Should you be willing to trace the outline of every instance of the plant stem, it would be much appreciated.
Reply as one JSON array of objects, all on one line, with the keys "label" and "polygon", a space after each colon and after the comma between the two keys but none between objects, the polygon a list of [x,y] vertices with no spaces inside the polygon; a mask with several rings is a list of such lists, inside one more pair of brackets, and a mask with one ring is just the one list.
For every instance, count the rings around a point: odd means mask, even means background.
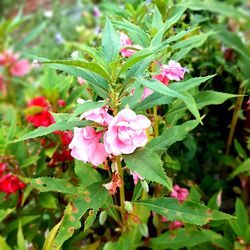
[{"label": "plant stem", "polygon": [[157,107],[155,106],[153,110],[154,120],[154,133],[155,137],[159,135],[159,131],[158,126],[159,121],[157,113]]},{"label": "plant stem", "polygon": [[244,96],[243,97],[244,92],[244,88],[241,88],[240,86],[238,94],[239,96],[237,98],[233,114],[232,119],[230,126],[230,130],[229,135],[227,141],[226,150],[226,154],[229,154],[233,139],[234,135],[234,134],[238,120],[238,115],[242,105]]},{"label": "plant stem", "polygon": [[117,156],[116,159],[116,161],[118,169],[118,173],[122,181],[122,183],[120,187],[119,186],[120,200],[120,210],[123,224],[125,224],[125,195],[124,186],[123,173],[123,169],[122,169],[120,156]]}]

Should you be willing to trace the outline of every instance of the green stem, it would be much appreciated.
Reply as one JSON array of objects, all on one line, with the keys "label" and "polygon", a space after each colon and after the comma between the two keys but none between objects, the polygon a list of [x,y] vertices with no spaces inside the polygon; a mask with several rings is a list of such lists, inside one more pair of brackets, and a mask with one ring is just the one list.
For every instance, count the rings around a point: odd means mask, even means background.
[{"label": "green stem", "polygon": [[243,97],[244,92],[244,88],[241,88],[240,86],[238,94],[239,95],[236,101],[236,102],[233,114],[232,119],[230,126],[230,130],[229,135],[227,141],[226,150],[226,154],[229,154],[230,152],[231,147],[235,131],[238,120],[238,115],[242,105],[244,96]]},{"label": "green stem", "polygon": [[120,210],[123,224],[125,224],[125,193],[124,186],[123,173],[123,169],[122,169],[120,156],[117,156],[116,159],[116,161],[118,169],[118,173],[122,181],[122,184],[120,188],[119,186],[120,200]]},{"label": "green stem", "polygon": [[157,113],[157,107],[155,106],[153,110],[154,122],[154,133],[155,137],[159,135],[159,127],[158,129],[159,124],[158,126],[159,121]]}]

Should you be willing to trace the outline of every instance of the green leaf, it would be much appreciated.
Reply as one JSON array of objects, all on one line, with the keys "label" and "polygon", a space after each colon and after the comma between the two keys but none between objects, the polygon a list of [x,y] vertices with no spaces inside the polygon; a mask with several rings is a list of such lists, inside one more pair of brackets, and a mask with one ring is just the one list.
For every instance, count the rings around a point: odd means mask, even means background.
[{"label": "green leaf", "polygon": [[115,31],[113,26],[109,18],[107,18],[103,32],[102,43],[102,48],[103,54],[105,58],[109,63],[117,60],[118,58],[119,53],[120,49],[120,38],[116,31]]},{"label": "green leaf", "polygon": [[158,30],[160,30],[161,26],[162,28],[163,23],[162,16],[156,5],[155,6],[153,11],[153,15],[151,27],[154,29],[155,27]]},{"label": "green leaf", "polygon": [[39,137],[47,135],[55,131],[59,131],[72,130],[76,127],[83,127],[87,125],[89,123],[86,121],[79,121],[81,120],[69,121],[67,122],[63,120],[51,125],[47,127],[40,127],[34,130],[23,136],[18,140],[16,141],[22,141]]},{"label": "green leaf", "polygon": [[125,72],[126,71],[132,66],[146,58],[150,56],[153,53],[139,54],[139,56],[136,52],[136,54],[132,55],[126,62],[122,67],[118,74],[118,76]]},{"label": "green leaf", "polygon": [[162,215],[166,217],[171,221],[175,221],[176,220],[184,222],[201,226],[206,224],[211,221],[224,220],[229,220],[234,218],[233,216],[223,213],[217,210],[213,210],[203,205],[189,201],[184,201],[186,202],[180,203],[177,199],[171,198],[167,198],[163,197],[161,198],[154,198],[146,200],[142,200],[134,202],[135,204],[139,204],[144,206],[153,211]]},{"label": "green leaf", "polygon": [[245,150],[238,141],[237,139],[234,139],[234,146],[237,152],[241,158],[246,159],[248,158],[247,153]]},{"label": "green leaf", "polygon": [[74,194],[77,192],[77,188],[75,187],[70,183],[64,179],[62,179],[51,177],[38,177],[40,178],[31,179],[31,185],[35,188],[39,190],[41,192],[46,192],[50,191],[63,193],[66,194]]},{"label": "green leaf", "polygon": [[57,209],[57,198],[51,193],[47,192],[45,193],[40,193],[37,197],[37,198],[39,205],[40,205],[45,208],[52,209]]},{"label": "green leaf", "polygon": [[104,250],[128,250],[137,249],[133,245],[129,235],[125,233],[124,233],[119,237],[118,241],[114,242],[110,242],[106,243],[103,249]]},{"label": "green leaf", "polygon": [[187,91],[198,86],[202,83],[207,81],[214,77],[216,75],[207,75],[209,76],[201,77],[197,77],[186,80],[170,83],[172,84],[168,87],[171,89],[175,91],[177,91],[182,92]]},{"label": "green leaf", "polygon": [[155,106],[166,104],[169,104],[175,100],[175,98],[166,96],[158,93],[153,93],[140,102],[130,107],[132,109],[136,112],[145,110],[151,108]]},{"label": "green leaf", "polygon": [[161,135],[152,139],[146,146],[148,148],[155,151],[161,150],[165,150],[171,146],[173,144],[178,141],[181,141],[186,136],[188,132],[195,128],[199,123],[199,121],[197,120],[192,120],[186,122],[181,125],[166,129]]},{"label": "green leaf", "polygon": [[7,216],[15,210],[15,208],[9,208],[5,210],[4,209],[0,209],[0,222],[4,220]]},{"label": "green leaf", "polygon": [[36,163],[37,163],[37,162],[40,158],[40,156],[33,156],[31,157],[30,157],[26,159],[25,160],[24,162],[20,162],[20,168],[25,168]]},{"label": "green leaf", "polygon": [[84,222],[84,231],[89,230],[92,226],[96,218],[97,212],[96,210],[89,210],[89,212],[88,216]]},{"label": "green leaf", "polygon": [[160,82],[154,79],[148,80],[149,81],[140,78],[139,77],[138,82],[147,87],[161,94],[165,95],[169,97],[175,97],[181,99],[187,106],[187,107],[194,116],[199,120],[200,120],[200,116],[193,97],[188,93],[180,93],[171,89]]},{"label": "green leaf", "polygon": [[168,231],[164,233],[157,237],[151,239],[150,242],[150,247],[154,249],[176,249],[193,247],[206,242],[213,242],[223,237],[221,235],[210,230],[203,229],[199,230],[195,229],[188,229],[182,228],[172,231]]},{"label": "green leaf", "polygon": [[8,245],[3,237],[0,235],[0,242],[1,250],[12,250]]},{"label": "green leaf", "polygon": [[237,10],[235,6],[227,4],[226,2],[220,2],[213,0],[206,1],[194,0],[190,0],[188,1],[184,0],[181,4],[189,9],[197,11],[198,10],[204,11],[205,10],[213,12],[224,15],[229,17],[242,18],[244,15],[244,13],[239,10]]},{"label": "green leaf", "polygon": [[84,69],[78,68],[72,66],[59,64],[47,64],[47,66],[54,69],[61,70],[69,74],[77,77],[81,77],[89,82],[89,83],[95,92],[104,99],[105,99],[108,97],[107,92],[109,89],[109,85],[106,79],[97,74]]},{"label": "green leaf", "polygon": [[75,230],[80,228],[81,226],[80,220],[85,213],[89,209],[98,210],[105,202],[108,196],[107,190],[99,183],[95,183],[90,186],[82,191],[77,192],[72,200],[67,206],[65,210],[63,220],[59,231],[53,243],[53,249],[60,248],[64,242],[72,236]]},{"label": "green leaf", "polygon": [[94,109],[103,107],[106,104],[103,102],[99,102],[87,101],[82,104],[77,104],[74,110],[73,116],[77,116],[81,114],[86,111],[88,111]]},{"label": "green leaf", "polygon": [[235,214],[237,218],[236,220],[232,220],[231,219],[230,224],[232,228],[236,234],[244,239],[246,230],[247,230],[248,224],[248,212],[245,206],[242,201],[238,198],[237,197],[236,204],[236,214]]},{"label": "green leaf", "polygon": [[200,109],[206,106],[211,105],[217,105],[222,103],[228,99],[237,97],[237,95],[229,94],[221,92],[218,92],[210,90],[205,90],[207,91],[201,91],[197,94],[194,97],[196,101],[197,105],[198,108]]},{"label": "green leaf", "polygon": [[75,172],[77,176],[78,176],[80,180],[80,184],[81,188],[83,188],[87,187],[96,182],[101,181],[101,177],[97,170],[90,165],[91,164],[80,162],[82,161],[75,160]]},{"label": "green leaf", "polygon": [[50,60],[48,61],[44,61],[41,63],[46,64],[61,65],[74,66],[73,68],[75,67],[85,69],[97,74],[109,81],[110,80],[110,76],[109,72],[107,72],[105,68],[104,68],[98,64],[93,62],[87,62],[76,60]]},{"label": "green leaf", "polygon": [[170,190],[172,190],[172,185],[171,181],[166,175],[162,167],[162,162],[158,154],[151,150],[152,149],[144,148],[140,148],[130,155],[123,155],[123,157],[126,163],[128,168],[136,172],[146,179],[150,181],[153,181],[161,184],[168,188]]},{"label": "green leaf", "polygon": [[248,175],[250,175],[250,159],[245,160],[242,164],[241,164],[233,171],[232,176],[233,177],[237,175],[242,173],[247,172]]},{"label": "green leaf", "polygon": [[[53,246],[52,245],[57,233],[62,222],[62,219],[60,222],[53,227],[46,238],[45,243],[44,241],[43,249],[41,250],[49,250],[53,249]],[[58,250],[57,248],[56,250]]]},{"label": "green leaf", "polygon": [[27,250],[25,241],[22,229],[21,221],[20,223],[19,221],[19,225],[17,235],[17,242],[18,250]]},{"label": "green leaf", "polygon": [[121,29],[123,29],[127,31],[129,35],[129,37],[133,40],[134,44],[138,44],[142,46],[143,47],[148,47],[150,43],[150,39],[147,33],[138,26],[135,26],[137,25],[131,23],[124,19],[123,19],[120,21],[114,20],[112,21],[115,26]]},{"label": "green leaf", "polygon": [[28,33],[25,35],[24,39],[23,39],[17,43],[16,44],[14,48],[15,51],[19,51],[26,45],[40,35],[47,26],[47,21],[45,21],[41,23],[36,27]]}]

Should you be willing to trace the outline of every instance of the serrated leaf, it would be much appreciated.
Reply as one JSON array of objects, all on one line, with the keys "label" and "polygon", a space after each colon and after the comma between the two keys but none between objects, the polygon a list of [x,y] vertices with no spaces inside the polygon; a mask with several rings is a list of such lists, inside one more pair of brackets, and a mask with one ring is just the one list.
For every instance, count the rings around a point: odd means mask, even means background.
[{"label": "serrated leaf", "polygon": [[186,136],[188,132],[195,128],[199,123],[199,121],[197,120],[192,120],[186,122],[181,125],[166,129],[161,135],[152,139],[146,146],[146,147],[151,149],[155,151],[161,150],[165,150],[171,146],[173,144],[178,141],[181,141]]},{"label": "serrated leaf", "polygon": [[194,116],[198,119],[200,119],[199,112],[196,106],[196,104],[193,97],[188,93],[180,93],[171,89],[160,82],[154,79],[149,80],[145,80],[140,78],[139,77],[138,82],[147,87],[161,94],[165,95],[169,97],[175,97],[181,99],[187,106],[187,107]]},{"label": "serrated leaf", "polygon": [[129,37],[133,40],[134,44],[138,44],[142,46],[143,47],[148,47],[150,42],[150,40],[148,34],[138,26],[127,21],[128,20],[122,19],[121,21],[113,20],[112,22],[115,26],[119,28],[127,31],[129,35]]},{"label": "serrated leaf", "polygon": [[175,220],[193,224],[201,226],[206,224],[211,221],[216,220],[229,220],[234,218],[233,216],[223,213],[217,210],[213,210],[203,205],[189,201],[184,201],[186,202],[180,203],[177,199],[171,198],[167,198],[163,197],[161,198],[154,198],[146,200],[142,200],[134,202],[135,204],[139,204],[144,206],[151,210],[162,215],[166,217],[171,221],[175,221]]},{"label": "serrated leaf", "polygon": [[102,43],[102,48],[103,54],[105,58],[109,63],[117,60],[119,54],[120,48],[120,38],[117,32],[115,31],[113,26],[109,18],[107,18],[103,32]]},{"label": "serrated leaf", "polygon": [[76,60],[50,60],[48,61],[44,61],[41,63],[46,64],[63,65],[74,66],[80,68],[84,68],[82,69],[88,70],[101,76],[107,80],[110,80],[110,74],[103,67],[96,63],[92,62],[87,62]]},{"label": "serrated leaf", "polygon": [[106,104],[103,102],[99,102],[87,101],[81,104],[76,105],[75,109],[74,110],[73,116],[77,116],[81,114],[86,111],[98,108],[100,108]]},{"label": "serrated leaf", "polygon": [[40,127],[34,130],[23,136],[18,140],[16,141],[22,141],[39,137],[47,135],[55,131],[59,131],[72,130],[76,127],[83,127],[85,126],[90,122],[77,120],[71,121],[66,122],[63,120],[46,127]]},{"label": "serrated leaf", "polygon": [[182,228],[172,231],[168,231],[164,233],[157,237],[151,239],[150,242],[150,246],[154,249],[172,249],[187,248],[199,245],[200,244],[207,242],[213,242],[223,237],[221,235],[210,230],[206,230],[204,229],[200,230],[194,229],[196,230],[190,230]]},{"label": "serrated leaf", "polygon": [[101,177],[97,170],[90,164],[81,162],[82,161],[75,160],[75,172],[77,176],[78,176],[80,180],[80,184],[81,188],[84,188],[96,182],[101,181]]},{"label": "serrated leaf", "polygon": [[47,192],[51,191],[56,192],[60,192],[66,194],[74,194],[77,192],[77,188],[75,187],[70,183],[64,179],[60,179],[51,177],[38,177],[40,178],[31,179],[31,185],[35,188],[39,190],[41,192]]},{"label": "serrated leaf", "polygon": [[56,238],[53,243],[53,249],[60,248],[65,241],[72,236],[75,230],[81,227],[80,220],[85,213],[89,209],[98,210],[105,202],[108,196],[107,190],[99,183],[95,183],[74,195],[78,197],[73,198],[71,202],[67,206],[65,210],[63,219],[62,224]]},{"label": "serrated leaf", "polygon": [[152,149],[144,148],[140,148],[130,155],[123,155],[123,157],[126,163],[128,168],[136,172],[146,179],[150,181],[153,181],[161,184],[168,188],[170,190],[172,190],[172,185],[171,181],[167,176],[164,171],[162,167],[163,164],[158,154],[151,150]]}]

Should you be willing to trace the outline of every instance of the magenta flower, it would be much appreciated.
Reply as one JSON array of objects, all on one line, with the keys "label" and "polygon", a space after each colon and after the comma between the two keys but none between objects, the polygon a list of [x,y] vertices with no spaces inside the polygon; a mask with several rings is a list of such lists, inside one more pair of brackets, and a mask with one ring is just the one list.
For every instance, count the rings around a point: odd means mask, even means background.
[{"label": "magenta flower", "polygon": [[184,226],[184,224],[182,222],[178,221],[172,221],[174,222],[170,222],[169,225],[169,230],[173,230]]},{"label": "magenta flower", "polygon": [[179,185],[175,184],[173,187],[174,190],[170,193],[170,197],[175,198],[179,200],[181,202],[185,201],[188,195],[189,195],[189,191],[185,188],[181,188]]},{"label": "magenta flower", "polygon": [[70,144],[69,143],[69,148],[72,149],[71,154],[75,159],[85,162],[89,162],[93,164],[94,166],[98,166],[99,165],[105,161],[108,154],[105,150],[104,145],[104,144],[99,142],[102,136],[102,132],[96,132],[94,128],[88,126],[84,128],[75,128],[74,131],[74,136]]},{"label": "magenta flower", "polygon": [[136,148],[145,146],[148,139],[146,133],[146,129],[150,127],[151,123],[147,117],[143,115],[138,115],[133,111],[129,109],[124,109],[118,113],[116,117],[115,116],[108,126],[108,130],[104,136],[104,143],[106,151],[110,154],[116,155],[125,154],[129,154],[134,152]]}]

